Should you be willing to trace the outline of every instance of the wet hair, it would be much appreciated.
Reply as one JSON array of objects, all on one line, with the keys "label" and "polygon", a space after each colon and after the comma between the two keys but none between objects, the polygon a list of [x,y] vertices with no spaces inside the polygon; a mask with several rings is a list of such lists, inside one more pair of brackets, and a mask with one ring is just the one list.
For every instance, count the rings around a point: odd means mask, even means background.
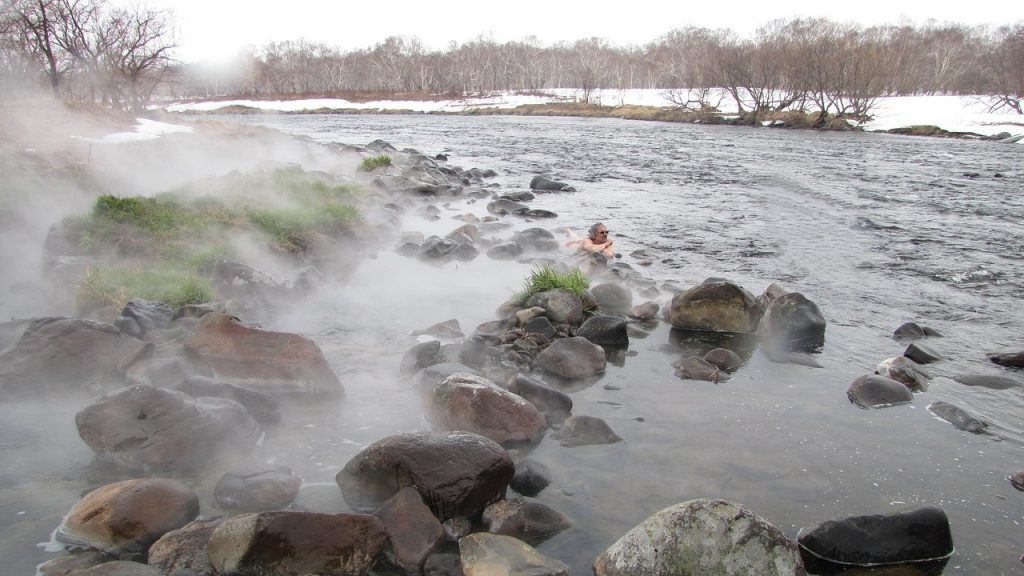
[{"label": "wet hair", "polygon": [[588,230],[588,234],[591,239],[596,238],[599,226],[600,227],[605,225],[601,221],[592,225]]}]

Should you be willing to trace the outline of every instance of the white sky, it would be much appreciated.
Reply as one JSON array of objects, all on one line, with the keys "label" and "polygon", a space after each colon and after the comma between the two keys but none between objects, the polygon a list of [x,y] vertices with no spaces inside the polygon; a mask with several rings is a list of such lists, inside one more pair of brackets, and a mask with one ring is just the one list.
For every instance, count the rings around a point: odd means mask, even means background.
[{"label": "white sky", "polygon": [[[444,49],[452,40],[460,43],[484,35],[499,41],[518,40],[532,34],[545,44],[596,36],[618,45],[647,43],[670,30],[692,24],[712,28],[729,28],[742,35],[749,35],[760,25],[777,18],[802,16],[825,17],[842,22],[850,21],[870,25],[908,21],[918,25],[929,19],[974,25],[979,24],[1001,25],[1024,21],[1024,0],[987,0],[981,3],[952,0],[856,0],[852,1],[792,0],[771,3],[764,0],[699,1],[643,0],[610,3],[597,0],[517,0],[502,2],[483,0],[447,0],[443,2],[397,0],[392,2],[364,0],[297,0],[262,2],[247,0],[147,0],[150,6],[170,8],[174,12],[180,48],[177,55],[186,62],[228,60],[246,45],[259,46],[272,41],[305,39],[322,42],[347,50],[370,47],[392,35],[418,37],[428,49]],[[113,0],[123,4],[130,0]]]}]

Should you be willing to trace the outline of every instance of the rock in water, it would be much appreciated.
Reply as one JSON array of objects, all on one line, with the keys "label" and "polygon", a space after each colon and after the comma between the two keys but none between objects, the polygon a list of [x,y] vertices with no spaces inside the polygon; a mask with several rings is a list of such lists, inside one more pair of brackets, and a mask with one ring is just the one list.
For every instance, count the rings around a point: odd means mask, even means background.
[{"label": "rock in water", "polygon": [[504,446],[532,444],[540,440],[547,429],[546,419],[535,406],[522,397],[507,391],[482,377],[465,374],[453,374],[434,387],[427,408],[428,416],[437,427],[446,430],[462,430],[482,435]]},{"label": "rock in water", "polygon": [[199,514],[199,499],[193,491],[177,480],[148,478],[121,481],[103,486],[89,493],[73,507],[56,533],[56,540],[70,544],[100,550],[112,556],[129,558],[144,554],[151,545],[166,533],[184,526]]},{"label": "rock in water", "polygon": [[976,434],[983,434],[988,432],[989,423],[972,415],[965,410],[957,406],[941,401],[937,401],[930,404],[927,408],[931,413],[944,420],[952,424],[959,429]]},{"label": "rock in water", "polygon": [[598,557],[593,566],[595,576],[697,576],[714,575],[804,576],[805,572],[800,562],[796,544],[787,538],[781,531],[739,504],[717,499],[700,499],[681,503],[659,511],[628,532]]},{"label": "rock in water", "polygon": [[463,576],[569,576],[568,567],[562,562],[546,557],[527,544],[513,537],[497,534],[477,533],[462,538],[459,542]]},{"label": "rock in water", "polygon": [[768,336],[777,349],[789,351],[812,352],[820,350],[824,344],[826,321],[816,305],[800,293],[791,292],[774,299],[769,305],[763,322],[767,321]]},{"label": "rock in water", "polygon": [[932,507],[923,507],[893,514],[856,516],[827,521],[815,527],[801,529],[798,538],[802,558],[808,569],[815,573],[827,572],[831,569],[853,566],[868,566],[925,562],[943,562],[953,554],[953,542],[948,520],[943,510]]},{"label": "rock in water", "polygon": [[672,298],[668,314],[672,326],[681,330],[716,331],[721,332],[753,333],[757,329],[762,313],[760,305],[753,295],[741,287],[729,281],[708,281],[688,290],[677,293]]},{"label": "rock in water", "polygon": [[847,395],[851,402],[863,408],[875,408],[911,402],[914,394],[901,382],[880,375],[868,375],[857,378],[848,389]]},{"label": "rock in water", "polygon": [[584,337],[575,337],[558,339],[538,354],[534,361],[535,367],[564,380],[577,380],[598,375],[604,373],[607,363],[605,352],[601,347],[591,342]]}]

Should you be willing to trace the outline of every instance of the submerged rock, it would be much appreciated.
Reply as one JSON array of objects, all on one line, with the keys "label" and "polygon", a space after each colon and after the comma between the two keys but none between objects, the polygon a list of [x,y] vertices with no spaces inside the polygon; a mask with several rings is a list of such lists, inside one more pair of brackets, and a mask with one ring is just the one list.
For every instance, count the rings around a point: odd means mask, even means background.
[{"label": "submerged rock", "polygon": [[517,497],[499,501],[487,507],[482,516],[482,520],[490,533],[512,536],[532,545],[536,545],[567,529],[571,528],[572,524],[565,516],[544,504],[530,498]]},{"label": "submerged rock", "polygon": [[1011,353],[992,354],[988,356],[991,361],[1002,366],[1016,368],[1024,368],[1024,351]]},{"label": "submerged rock", "polygon": [[513,537],[498,534],[476,533],[460,539],[459,544],[463,576],[569,576],[569,569],[564,563],[543,555],[527,544]]},{"label": "submerged rock", "polygon": [[866,375],[856,379],[849,388],[847,394],[851,402],[863,408],[875,408],[911,402],[914,394],[901,382],[880,375]]},{"label": "submerged rock", "polygon": [[628,532],[599,556],[593,564],[594,576],[699,576],[712,575],[805,576],[805,572],[801,564],[796,545],[778,529],[741,505],[723,500],[699,499],[681,503],[659,511]]},{"label": "submerged rock", "polygon": [[728,372],[733,372],[742,366],[743,360],[737,353],[727,349],[721,348],[716,348],[707,352],[702,359],[706,362],[718,367],[721,370]]},{"label": "submerged rock", "polygon": [[542,175],[537,175],[532,178],[529,186],[531,190],[544,191],[552,191],[573,192],[577,191],[573,187],[563,182],[557,181]]},{"label": "submerged rock", "polygon": [[944,420],[952,424],[959,429],[976,434],[984,434],[988,432],[989,423],[979,418],[972,415],[964,409],[949,403],[941,401],[931,402],[927,408],[931,413]]},{"label": "submerged rock", "polygon": [[551,473],[549,468],[545,465],[531,458],[524,458],[517,461],[515,467],[515,474],[509,486],[517,492],[525,496],[535,496],[545,489],[551,483]]},{"label": "submerged rock", "polygon": [[588,445],[611,444],[622,441],[621,437],[614,433],[609,425],[603,420],[597,417],[582,415],[567,417],[562,428],[553,434],[554,438],[559,440],[562,446],[571,447]]},{"label": "submerged rock", "polygon": [[952,378],[957,382],[964,385],[987,388],[997,390],[1002,390],[1024,386],[1024,383],[1016,379],[1008,377],[995,375],[956,375]]},{"label": "submerged rock", "polygon": [[910,340],[928,337],[941,337],[942,335],[937,331],[927,327],[923,327],[915,322],[906,322],[898,327],[894,332],[893,337],[898,340]]}]

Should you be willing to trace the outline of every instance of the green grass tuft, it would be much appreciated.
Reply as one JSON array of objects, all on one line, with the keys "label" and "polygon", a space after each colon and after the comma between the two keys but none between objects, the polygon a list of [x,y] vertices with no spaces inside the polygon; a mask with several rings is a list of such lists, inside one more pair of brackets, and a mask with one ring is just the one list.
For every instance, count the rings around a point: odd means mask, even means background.
[{"label": "green grass tuft", "polygon": [[378,168],[391,166],[392,162],[391,157],[385,154],[382,154],[377,156],[364,158],[359,169],[365,172],[370,172]]},{"label": "green grass tuft", "polygon": [[522,291],[517,294],[516,301],[523,303],[535,294],[555,289],[564,289],[570,291],[582,300],[586,300],[585,296],[590,285],[589,280],[578,267],[568,272],[562,274],[549,265],[534,268],[526,280]]},{"label": "green grass tuft", "polygon": [[200,277],[191,271],[174,268],[134,268],[98,267],[90,269],[78,287],[77,296],[77,306],[80,311],[99,312],[108,311],[117,314],[129,300],[138,298],[152,301],[163,302],[175,308],[188,304],[196,304],[213,301],[215,297],[214,289],[208,280]]}]

